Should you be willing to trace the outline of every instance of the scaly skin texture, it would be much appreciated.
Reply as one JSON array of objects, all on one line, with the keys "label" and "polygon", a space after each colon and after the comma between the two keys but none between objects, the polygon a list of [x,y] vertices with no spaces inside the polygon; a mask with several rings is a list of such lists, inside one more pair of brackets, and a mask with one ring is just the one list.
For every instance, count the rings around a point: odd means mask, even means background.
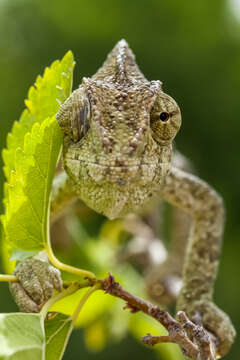
[{"label": "scaly skin texture", "polygon": [[[175,303],[182,284],[182,276],[186,250],[189,234],[191,227],[192,220],[190,215],[179,207],[172,207],[170,242],[167,259],[162,263],[151,266],[147,271],[145,279],[146,282],[148,295],[163,306],[168,306]],[[191,173],[195,172],[193,167],[189,161],[181,154],[175,150],[172,162],[172,166],[176,167],[186,172]],[[161,232],[160,236],[163,238],[164,236]],[[162,209],[164,204],[160,204]]]},{"label": "scaly skin texture", "polygon": [[48,262],[39,260],[35,258],[29,259],[21,263],[20,262],[13,273],[18,277],[19,281],[10,285],[10,289],[13,296],[19,308],[23,312],[39,312],[44,304],[52,295],[54,289],[58,291],[62,291],[62,282],[59,270],[49,264]]},{"label": "scaly skin texture", "polygon": [[[109,55],[102,68],[90,79],[84,78],[82,84],[60,108],[57,118],[61,127],[66,135],[64,140],[63,155],[65,170],[75,185],[75,190],[78,195],[88,206],[112,219],[140,210],[148,203],[151,198],[156,198],[171,166],[172,141],[180,126],[181,122],[180,110],[175,101],[161,90],[161,81],[147,81],[138,68],[133,54],[125,42],[121,40]],[[160,114],[166,112],[170,118],[164,122],[159,119]]]},{"label": "scaly skin texture", "polygon": [[192,219],[191,231],[188,237],[187,253],[183,268],[183,286],[177,301],[177,309],[185,311],[192,318],[196,315],[200,316],[205,327],[218,337],[218,353],[223,356],[228,352],[235,337],[235,331],[228,316],[218,309],[212,302],[213,289],[219,261],[224,223],[224,207],[220,196],[207,184],[196,177],[173,166],[172,159],[172,142],[181,125],[181,116],[179,107],[173,99],[162,91],[161,81],[148,81],[140,71],[136,63],[135,58],[127,43],[123,39],[112,50],[103,65],[92,78],[83,78],[82,83],[61,107],[57,115],[57,120],[64,133],[63,162],[67,176],[63,175],[53,193],[51,210],[53,214],[62,210],[67,203],[77,196],[93,209],[111,219],[134,213],[143,211],[153,199],[163,199],[189,214]]}]

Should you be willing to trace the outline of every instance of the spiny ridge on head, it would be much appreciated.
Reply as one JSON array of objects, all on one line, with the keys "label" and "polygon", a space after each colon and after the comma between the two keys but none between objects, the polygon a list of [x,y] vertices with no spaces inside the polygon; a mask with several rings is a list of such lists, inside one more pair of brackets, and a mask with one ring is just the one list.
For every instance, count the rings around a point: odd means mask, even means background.
[{"label": "spiny ridge on head", "polygon": [[127,74],[129,64],[131,63],[135,66],[135,57],[133,53],[129,47],[128,43],[123,39],[124,40],[119,41],[116,46],[116,81],[118,81],[121,83],[127,82],[128,78],[128,72]]},{"label": "spiny ridge on head", "polygon": [[144,76],[141,72],[135,61],[135,57],[127,42],[122,38],[115,46],[109,54],[106,60],[103,65],[93,77],[93,79],[121,85],[130,85],[135,83],[139,81],[144,82],[148,82]]}]

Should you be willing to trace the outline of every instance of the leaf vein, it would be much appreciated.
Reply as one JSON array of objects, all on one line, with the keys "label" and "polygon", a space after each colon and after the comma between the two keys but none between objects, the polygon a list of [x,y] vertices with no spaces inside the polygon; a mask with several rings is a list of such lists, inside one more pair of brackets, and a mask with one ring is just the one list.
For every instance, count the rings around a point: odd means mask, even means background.
[{"label": "leaf vein", "polygon": [[65,320],[64,320],[61,326],[47,339],[46,344],[47,345],[49,345],[52,340],[65,326],[68,322],[73,321],[70,318]]}]

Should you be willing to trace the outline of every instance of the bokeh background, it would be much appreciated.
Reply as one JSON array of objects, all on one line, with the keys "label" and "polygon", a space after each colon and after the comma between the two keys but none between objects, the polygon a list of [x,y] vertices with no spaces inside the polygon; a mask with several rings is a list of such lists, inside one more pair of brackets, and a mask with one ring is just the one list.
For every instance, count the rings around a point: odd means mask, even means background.
[{"label": "bokeh background", "polygon": [[[13,121],[18,119],[23,108],[28,89],[40,72],[54,60],[62,57],[71,48],[77,61],[74,78],[75,89],[83,76],[91,76],[103,62],[107,54],[119,39],[125,38],[135,52],[138,64],[148,79],[160,79],[164,85],[164,90],[175,98],[182,109],[183,119],[182,129],[177,137],[177,146],[193,163],[200,176],[215,187],[222,195],[226,204],[227,216],[224,246],[215,294],[217,304],[230,315],[236,327],[240,333],[240,288],[239,284],[240,272],[239,262],[240,250],[240,189],[240,20],[240,0],[218,0],[184,1],[176,0],[111,0],[0,0],[0,148],[4,148],[6,135],[11,128]],[[133,357],[154,359],[160,357],[144,347],[130,336],[120,343],[108,345],[103,351],[97,354],[88,350],[82,336],[82,330],[74,332],[64,360],[81,358],[92,360],[97,359],[124,358],[129,359]],[[16,311],[15,306],[9,295],[7,285],[1,284],[0,295],[0,312]],[[239,336],[226,359],[232,360],[240,358]],[[0,175],[1,186],[0,198],[2,198],[3,171]]]}]

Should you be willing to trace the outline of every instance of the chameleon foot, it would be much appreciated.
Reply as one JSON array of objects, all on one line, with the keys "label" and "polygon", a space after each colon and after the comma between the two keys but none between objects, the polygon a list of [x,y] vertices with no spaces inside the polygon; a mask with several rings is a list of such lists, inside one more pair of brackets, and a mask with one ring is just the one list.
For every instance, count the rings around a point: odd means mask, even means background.
[{"label": "chameleon foot", "polygon": [[[184,306],[181,306],[181,310],[184,310],[188,316],[192,319],[198,317],[204,327],[208,332],[216,337],[215,343],[217,351],[217,358],[224,356],[228,353],[234,341],[235,336],[236,332],[234,328],[228,315],[218,308],[213,302],[204,300],[200,300],[192,303],[189,303]],[[180,306],[177,307],[180,309]]]},{"label": "chameleon foot", "polygon": [[10,285],[10,290],[12,294],[15,301],[22,312],[39,312],[44,303],[51,297],[54,289],[58,291],[62,291],[62,282],[59,270],[55,268],[48,263],[40,260],[34,259],[28,259],[20,263],[19,263],[14,272],[20,282],[12,283]]}]

